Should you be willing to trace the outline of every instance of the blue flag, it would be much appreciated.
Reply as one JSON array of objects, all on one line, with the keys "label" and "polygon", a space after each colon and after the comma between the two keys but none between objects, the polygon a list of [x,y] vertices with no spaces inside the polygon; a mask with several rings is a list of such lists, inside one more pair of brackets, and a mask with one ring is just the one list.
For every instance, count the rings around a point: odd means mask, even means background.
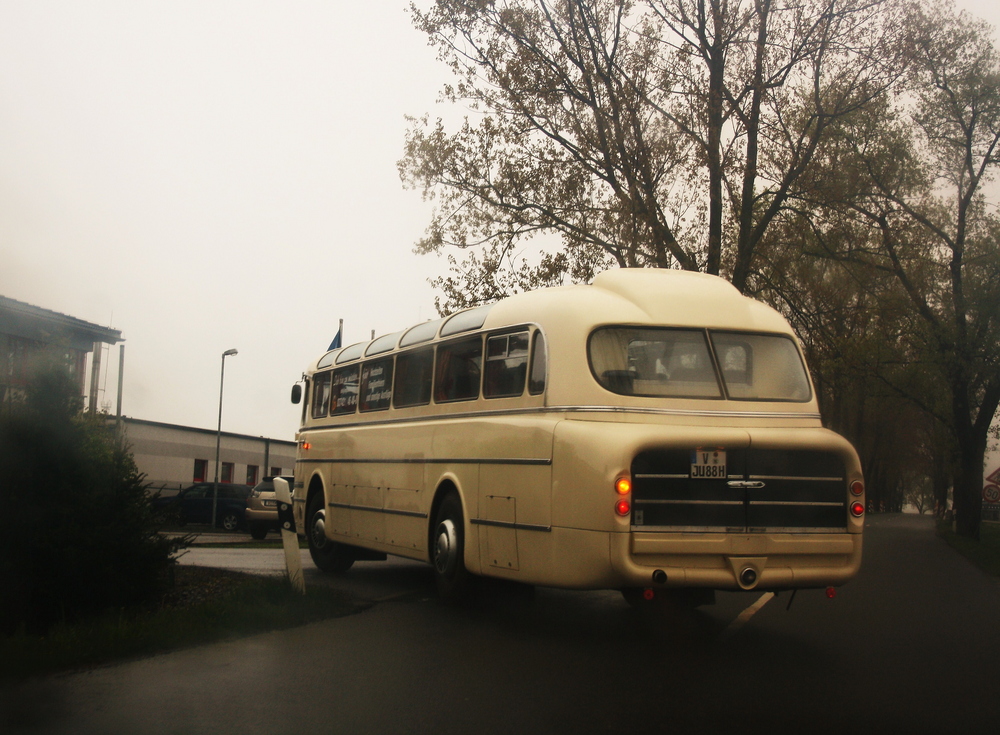
[{"label": "blue flag", "polygon": [[341,347],[341,329],[339,329],[336,335],[328,348],[328,352],[330,350],[336,349]]}]

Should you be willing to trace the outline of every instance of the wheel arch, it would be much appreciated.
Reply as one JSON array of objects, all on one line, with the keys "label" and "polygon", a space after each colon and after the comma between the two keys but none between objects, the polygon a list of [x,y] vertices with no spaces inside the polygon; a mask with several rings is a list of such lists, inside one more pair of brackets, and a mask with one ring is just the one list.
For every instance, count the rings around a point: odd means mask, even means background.
[{"label": "wheel arch", "polygon": [[[453,493],[457,498],[462,509],[463,521],[463,532],[465,540],[469,538],[469,516],[467,504],[456,479],[451,476],[445,476],[439,480],[430,509],[427,531],[427,555],[430,560],[433,544],[435,529],[435,522],[441,504],[448,495]],[[466,543],[466,557],[468,554],[468,543]]]},{"label": "wheel arch", "polygon": [[318,493],[324,495],[324,507],[326,506],[325,491],[325,484],[321,475],[318,471],[315,471],[310,478],[308,483],[308,487],[305,499],[307,509],[314,495]]}]

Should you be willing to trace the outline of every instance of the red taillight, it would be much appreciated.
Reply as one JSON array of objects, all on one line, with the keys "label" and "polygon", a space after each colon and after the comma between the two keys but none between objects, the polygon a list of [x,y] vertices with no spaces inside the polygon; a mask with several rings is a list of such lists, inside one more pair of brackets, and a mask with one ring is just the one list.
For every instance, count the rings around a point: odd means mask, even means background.
[{"label": "red taillight", "polygon": [[832,599],[836,597],[836,589],[833,587],[830,587],[826,588],[826,596],[830,599]]},{"label": "red taillight", "polygon": [[627,495],[631,490],[631,483],[629,477],[621,477],[616,481],[615,486],[616,492],[621,495]]},{"label": "red taillight", "polygon": [[864,491],[864,484],[860,480],[856,480],[851,484],[850,489],[852,493],[856,496],[860,496]]},{"label": "red taillight", "polygon": [[860,502],[856,502],[851,505],[850,510],[851,514],[856,517],[861,517],[864,513],[864,505]]},{"label": "red taillight", "polygon": [[616,505],[616,512],[621,516],[625,516],[629,515],[630,511],[630,504],[628,500],[623,499],[619,501]]},{"label": "red taillight", "polygon": [[655,597],[655,593],[653,589],[649,588],[645,588],[643,591],[643,598],[647,601],[652,601]]}]

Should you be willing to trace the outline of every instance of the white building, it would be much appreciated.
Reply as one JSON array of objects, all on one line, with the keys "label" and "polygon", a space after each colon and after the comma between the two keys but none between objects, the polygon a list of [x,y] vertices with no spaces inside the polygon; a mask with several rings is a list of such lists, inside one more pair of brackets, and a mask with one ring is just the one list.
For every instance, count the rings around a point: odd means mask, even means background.
[{"label": "white building", "polygon": [[[133,418],[123,417],[122,422],[126,438],[140,472],[144,473],[153,490],[162,490],[166,495],[197,482],[215,480],[216,431],[157,422]],[[280,440],[223,431],[221,435],[219,482],[254,485],[265,476],[293,474],[296,445],[294,441]]]}]

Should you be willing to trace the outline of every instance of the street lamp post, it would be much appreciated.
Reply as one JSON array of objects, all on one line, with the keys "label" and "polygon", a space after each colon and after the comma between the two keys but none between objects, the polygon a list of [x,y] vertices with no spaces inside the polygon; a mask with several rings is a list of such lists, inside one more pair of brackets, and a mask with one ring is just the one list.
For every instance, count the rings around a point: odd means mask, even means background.
[{"label": "street lamp post", "polygon": [[221,426],[223,399],[225,360],[226,356],[234,356],[238,354],[237,349],[229,349],[222,353],[222,362],[220,382],[220,391],[217,434],[217,439],[215,465],[215,477],[213,487],[212,520],[212,528],[214,529],[216,524],[217,512],[218,489],[220,469]]}]

